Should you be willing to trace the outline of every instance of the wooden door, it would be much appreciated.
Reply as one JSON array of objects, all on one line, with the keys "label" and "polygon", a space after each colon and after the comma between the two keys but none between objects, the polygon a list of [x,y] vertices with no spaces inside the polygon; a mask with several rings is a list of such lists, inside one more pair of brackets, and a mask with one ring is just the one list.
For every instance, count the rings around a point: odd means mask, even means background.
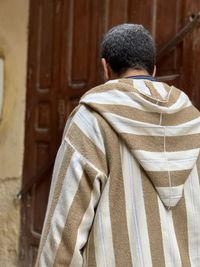
[{"label": "wooden door", "polygon": [[[61,10],[61,2],[49,0],[32,0],[30,4],[29,41],[28,63],[27,76],[27,95],[26,118],[24,163],[23,174],[23,188],[31,181],[32,177],[40,171],[44,164],[47,164],[56,151],[59,141],[61,133],[61,125],[60,116],[58,109],[61,94],[60,79],[60,66],[61,56],[60,49],[61,43],[60,36]],[[52,169],[49,169],[45,175],[46,177],[39,177],[43,181],[34,184],[30,191],[22,197],[21,222],[20,259],[20,266],[32,266],[37,252],[37,248],[44,217],[49,189]]]},{"label": "wooden door", "polygon": [[[200,9],[200,1],[183,0],[170,0],[166,1],[156,0],[78,0],[30,0],[29,47],[27,81],[27,95],[26,124],[23,187],[32,184],[31,189],[24,193],[22,197],[20,253],[20,266],[33,266],[35,260],[45,213],[52,171],[50,162],[55,155],[60,142],[63,128],[68,115],[77,104],[81,95],[90,88],[102,82],[99,54],[99,46],[102,36],[110,27],[125,22],[140,23],[150,30],[155,38],[158,49],[175,35],[187,21],[190,15],[197,13]],[[193,99],[196,105],[200,108],[200,94],[198,88],[200,84],[200,75],[196,75],[200,70],[198,59],[200,55],[200,47],[199,30],[196,29],[171,53],[160,61],[157,67],[158,75],[161,79],[172,83],[186,91]],[[42,174],[41,169],[45,168],[45,164],[49,169]]]}]

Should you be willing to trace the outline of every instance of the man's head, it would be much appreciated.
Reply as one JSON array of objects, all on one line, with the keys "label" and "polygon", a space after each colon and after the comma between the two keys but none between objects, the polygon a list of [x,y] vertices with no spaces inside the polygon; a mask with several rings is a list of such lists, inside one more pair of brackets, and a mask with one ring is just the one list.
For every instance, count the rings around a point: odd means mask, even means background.
[{"label": "man's head", "polygon": [[106,78],[110,78],[112,76],[120,77],[129,70],[133,70],[144,71],[153,76],[155,65],[155,45],[151,35],[142,25],[134,24],[123,24],[112,28],[105,35],[101,44],[101,53],[102,61],[104,69],[104,74],[107,70]]}]

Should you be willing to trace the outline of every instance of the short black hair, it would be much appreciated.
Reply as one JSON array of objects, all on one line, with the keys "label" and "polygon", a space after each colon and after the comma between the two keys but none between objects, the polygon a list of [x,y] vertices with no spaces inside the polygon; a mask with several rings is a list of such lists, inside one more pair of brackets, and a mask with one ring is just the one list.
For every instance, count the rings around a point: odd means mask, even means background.
[{"label": "short black hair", "polygon": [[110,66],[112,70],[115,74],[120,75],[128,69],[146,70],[149,74],[153,74],[154,67],[155,63],[155,55],[156,53],[155,44],[151,35],[142,25],[134,24],[121,24],[110,29],[105,35],[101,44],[101,57],[105,59]]}]

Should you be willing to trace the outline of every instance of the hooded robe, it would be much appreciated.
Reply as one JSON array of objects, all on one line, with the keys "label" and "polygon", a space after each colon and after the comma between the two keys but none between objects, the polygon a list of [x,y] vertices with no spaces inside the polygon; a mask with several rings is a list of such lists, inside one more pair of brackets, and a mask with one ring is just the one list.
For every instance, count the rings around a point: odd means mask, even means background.
[{"label": "hooded robe", "polygon": [[200,159],[199,155],[200,143],[200,115],[198,110],[194,107],[186,94],[173,86],[144,77],[144,79],[126,79],[112,80],[89,91],[81,98],[79,106],[74,110],[67,122],[62,143],[58,152],[55,164],[47,211],[38,254],[36,266],[43,267],[116,267],[200,267],[200,261]]}]

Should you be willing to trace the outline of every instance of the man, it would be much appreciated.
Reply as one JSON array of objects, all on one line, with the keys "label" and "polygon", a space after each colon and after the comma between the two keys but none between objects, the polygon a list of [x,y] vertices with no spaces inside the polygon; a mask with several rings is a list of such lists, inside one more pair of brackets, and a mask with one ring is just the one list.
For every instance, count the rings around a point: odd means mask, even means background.
[{"label": "man", "polygon": [[173,87],[155,80],[155,47],[151,35],[141,25],[129,24],[123,24],[113,28],[105,35],[101,47],[102,62],[106,83],[92,89],[83,96],[79,105],[68,120],[56,161],[53,176],[49,200],[36,266],[45,267],[57,266],[120,267],[180,267],[200,267],[200,187],[199,183],[200,161],[199,155],[200,141],[200,119],[198,110],[194,108],[187,96],[181,91]]}]

